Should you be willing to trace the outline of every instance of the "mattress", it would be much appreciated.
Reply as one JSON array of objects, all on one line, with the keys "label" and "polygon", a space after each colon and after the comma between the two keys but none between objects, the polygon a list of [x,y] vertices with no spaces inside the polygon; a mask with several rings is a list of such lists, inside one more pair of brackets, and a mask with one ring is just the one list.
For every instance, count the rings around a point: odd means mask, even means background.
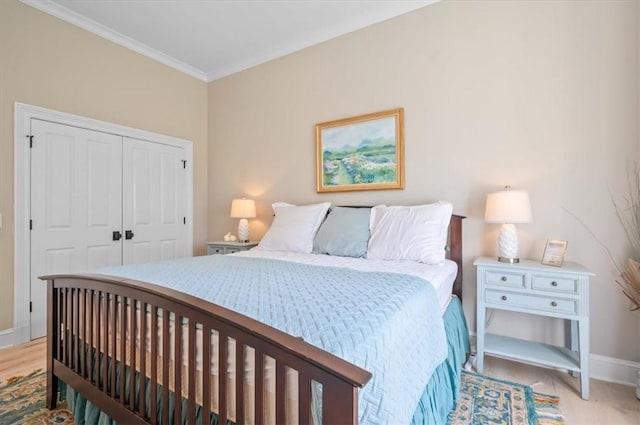
[{"label": "mattress", "polygon": [[457,266],[455,262],[446,259],[442,265],[432,265],[411,261],[370,260],[368,259],[325,255],[321,254],[263,250],[256,248],[249,250],[228,255],[258,258],[267,258],[301,263],[305,264],[348,268],[361,271],[397,273],[409,275],[424,279],[432,285],[436,291],[442,314],[446,309],[452,294],[453,285],[457,274]]}]

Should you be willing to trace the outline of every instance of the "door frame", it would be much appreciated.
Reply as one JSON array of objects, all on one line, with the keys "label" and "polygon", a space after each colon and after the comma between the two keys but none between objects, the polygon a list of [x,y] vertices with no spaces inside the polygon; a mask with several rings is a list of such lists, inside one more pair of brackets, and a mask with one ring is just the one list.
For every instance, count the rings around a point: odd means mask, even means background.
[{"label": "door frame", "polygon": [[128,137],[184,148],[187,162],[186,179],[186,204],[187,232],[186,247],[188,255],[193,255],[193,145],[192,141],[129,127],[32,105],[16,102],[14,106],[14,314],[13,345],[30,341],[30,314],[29,310],[30,294],[30,235],[29,222],[31,214],[30,207],[30,181],[31,177],[29,136],[31,119],[35,119]]}]

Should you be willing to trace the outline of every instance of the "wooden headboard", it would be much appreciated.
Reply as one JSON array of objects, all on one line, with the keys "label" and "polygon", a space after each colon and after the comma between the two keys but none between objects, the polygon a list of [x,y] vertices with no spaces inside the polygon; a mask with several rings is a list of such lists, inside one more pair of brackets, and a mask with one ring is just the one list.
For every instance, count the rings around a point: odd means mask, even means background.
[{"label": "wooden headboard", "polygon": [[462,220],[466,217],[454,214],[451,218],[449,229],[447,252],[446,257],[457,264],[457,274],[454,283],[452,292],[462,301],[463,264],[462,259]]}]

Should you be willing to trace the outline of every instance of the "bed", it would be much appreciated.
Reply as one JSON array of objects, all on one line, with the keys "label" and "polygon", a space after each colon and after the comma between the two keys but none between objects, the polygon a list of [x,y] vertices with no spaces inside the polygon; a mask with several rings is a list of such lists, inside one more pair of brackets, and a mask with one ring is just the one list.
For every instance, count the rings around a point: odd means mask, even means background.
[{"label": "bed", "polygon": [[[269,243],[282,244],[282,240],[273,238],[288,214],[302,212],[301,207],[273,204],[277,214],[263,248],[232,256],[197,257],[176,262],[103,270],[98,274],[44,276],[48,282],[47,407],[55,408],[59,391],[67,397],[79,422],[158,423],[314,423],[319,424],[382,423],[442,423],[455,402],[461,366],[468,350],[468,335],[461,309],[462,272],[461,215],[443,215],[424,210],[445,231],[434,240],[448,260],[424,268],[415,261],[387,262],[391,244],[388,236],[372,227],[376,215],[382,223],[397,212],[418,219],[423,210],[406,210],[411,207],[373,209],[367,222],[369,261],[350,255],[339,259],[325,252],[309,254],[310,248],[269,249]],[[297,236],[284,242],[299,244],[306,229],[316,243],[336,209],[326,216],[328,204],[316,211],[313,225],[292,233],[291,220],[283,230]],[[452,284],[439,292],[424,281],[441,279]],[[382,293],[384,285],[399,289],[392,294]],[[331,250],[335,235],[328,231],[330,243],[323,248]],[[369,243],[380,239],[379,252]],[[392,226],[394,239],[403,229]],[[356,236],[348,235],[349,251]],[[442,343],[432,337],[442,333]],[[403,248],[401,255],[415,255]],[[407,263],[416,270],[406,272]],[[328,266],[321,259],[333,259]]]}]

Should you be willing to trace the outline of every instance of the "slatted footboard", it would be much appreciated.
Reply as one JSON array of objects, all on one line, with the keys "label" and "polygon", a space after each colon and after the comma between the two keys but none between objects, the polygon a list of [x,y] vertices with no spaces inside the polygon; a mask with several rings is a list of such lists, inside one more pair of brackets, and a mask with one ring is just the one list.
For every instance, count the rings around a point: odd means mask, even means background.
[{"label": "slatted footboard", "polygon": [[212,415],[217,415],[219,425],[229,420],[236,423],[312,423],[313,412],[325,424],[356,424],[358,419],[358,390],[372,377],[368,372],[299,339],[237,313],[195,297],[151,284],[119,278],[94,275],[58,275],[42,277],[48,281],[47,404],[50,409],[56,406],[59,378],[74,389],[117,422],[130,424],[139,423],[209,423]]}]

